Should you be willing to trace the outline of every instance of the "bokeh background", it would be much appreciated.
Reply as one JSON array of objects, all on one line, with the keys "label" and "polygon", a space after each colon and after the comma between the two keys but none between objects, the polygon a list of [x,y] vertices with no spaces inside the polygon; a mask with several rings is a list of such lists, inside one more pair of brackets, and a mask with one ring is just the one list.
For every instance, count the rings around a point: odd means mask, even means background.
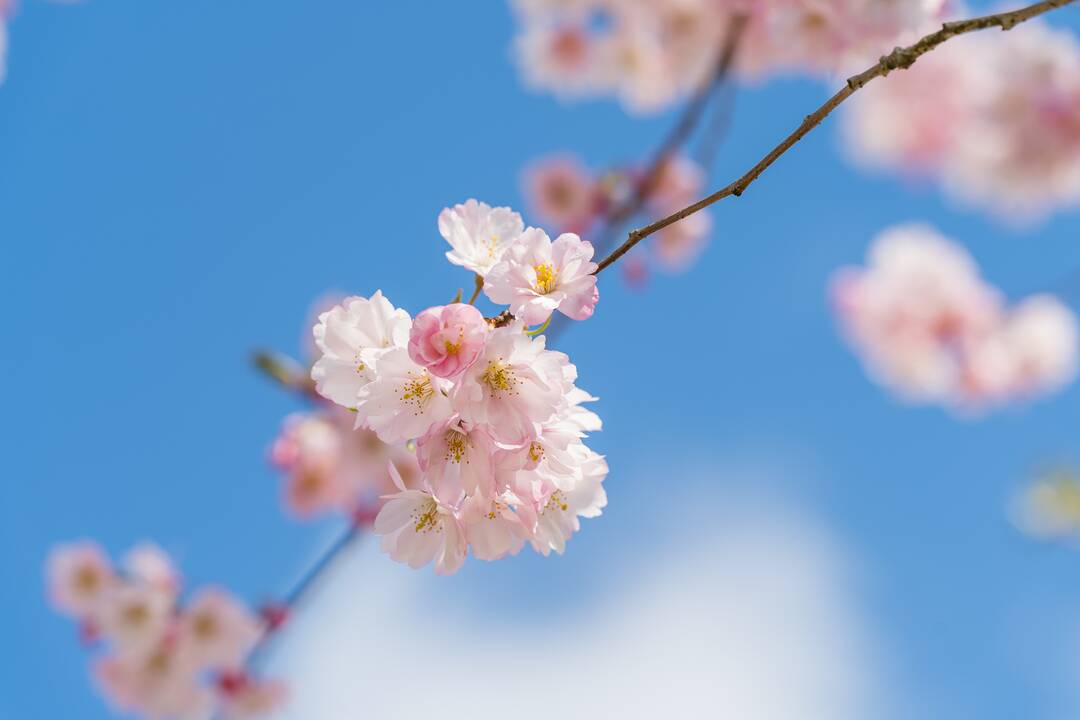
[{"label": "bokeh background", "polygon": [[[1080,712],[1080,559],[1071,549],[1031,544],[1008,523],[1007,503],[1032,471],[1080,456],[1080,390],[973,421],[898,405],[869,381],[835,330],[825,299],[826,279],[838,266],[859,261],[876,231],[899,221],[928,220],[972,250],[988,279],[1014,298],[1048,288],[1080,303],[1080,215],[1067,213],[1035,227],[1008,227],[944,201],[936,190],[852,170],[831,120],[771,169],[747,194],[716,207],[713,244],[688,275],[656,277],[641,294],[606,275],[596,317],[560,337],[606,424],[593,443],[610,458],[609,507],[557,557],[522,556],[493,564],[471,561],[451,579],[394,565],[367,542],[345,558],[279,642],[270,665],[294,686],[287,718],[466,716],[654,717],[661,712],[737,718],[1074,717]],[[278,479],[264,458],[283,416],[300,405],[249,368],[249,352],[258,345],[298,353],[310,302],[328,290],[369,294],[377,288],[413,312],[448,299],[471,278],[445,261],[434,219],[441,208],[471,197],[522,208],[519,169],[541,153],[573,148],[595,166],[641,158],[665,132],[672,117],[630,118],[610,101],[569,106],[523,90],[509,56],[513,19],[504,3],[93,0],[74,7],[26,1],[12,25],[8,80],[0,89],[0,285],[3,478],[0,482],[0,632],[0,718],[111,718],[93,688],[72,625],[45,605],[41,564],[53,542],[95,536],[116,554],[140,539],[154,539],[175,556],[191,584],[224,583],[254,603],[283,592],[338,529],[333,521],[298,525],[281,513]],[[755,160],[826,95],[820,82],[784,80],[742,89],[716,176],[725,180]],[[1080,27],[1080,12],[1065,9],[1050,21]]]}]

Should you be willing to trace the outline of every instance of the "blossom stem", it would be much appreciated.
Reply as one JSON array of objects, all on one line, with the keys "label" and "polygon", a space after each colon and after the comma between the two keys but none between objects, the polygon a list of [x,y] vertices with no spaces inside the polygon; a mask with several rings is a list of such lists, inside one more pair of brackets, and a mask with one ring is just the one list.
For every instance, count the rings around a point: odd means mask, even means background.
[{"label": "blossom stem", "polygon": [[295,360],[284,355],[269,351],[258,350],[253,353],[252,360],[254,366],[264,374],[286,388],[299,391],[306,394],[318,397],[315,392],[314,383],[307,372]]},{"label": "blossom stem", "polygon": [[547,329],[551,322],[552,316],[549,316],[544,322],[543,324],[534,329],[525,330],[527,334],[534,337],[542,333]]},{"label": "blossom stem", "polygon": [[823,121],[838,106],[873,79],[886,76],[890,71],[910,68],[919,57],[954,37],[975,31],[996,27],[1005,30],[1050,11],[1071,4],[1077,0],[1044,0],[1021,9],[973,18],[968,20],[943,23],[941,28],[906,47],[897,47],[868,69],[849,78],[843,87],[816,110],[805,117],[801,124],[757,163],[735,181],[706,197],[649,225],[630,231],[625,242],[598,263],[597,274],[610,266],[646,237],[729,196],[739,196],[767,169],[780,157]]},{"label": "blossom stem", "polygon": [[484,280],[482,276],[477,273],[474,278],[474,290],[468,301],[468,305],[474,305],[484,285]]}]

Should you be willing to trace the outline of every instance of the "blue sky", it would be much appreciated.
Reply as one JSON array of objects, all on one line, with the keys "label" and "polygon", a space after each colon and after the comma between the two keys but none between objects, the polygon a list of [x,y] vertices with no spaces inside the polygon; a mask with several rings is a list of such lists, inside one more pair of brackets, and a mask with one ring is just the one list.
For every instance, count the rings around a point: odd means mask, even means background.
[{"label": "blue sky", "polygon": [[[5,478],[0,485],[0,619],[9,650],[0,657],[0,718],[109,718],[88,680],[73,628],[43,603],[41,564],[51,543],[84,536],[99,538],[113,553],[151,537],[177,556],[190,583],[223,582],[253,601],[281,592],[326,537],[332,525],[292,523],[279,510],[277,479],[263,459],[282,416],[298,405],[249,370],[248,351],[262,345],[296,352],[309,303],[329,288],[367,294],[378,288],[412,312],[446,300],[470,278],[444,261],[435,222],[438,209],[470,197],[521,207],[519,169],[540,154],[570,148],[597,166],[649,153],[672,117],[632,118],[608,101],[568,106],[523,90],[508,55],[513,20],[503,3],[406,3],[94,0],[72,8],[27,0],[10,27],[9,77],[0,88],[0,213],[3,352]],[[1076,713],[1080,698],[1080,576],[1073,551],[1027,543],[1008,525],[1004,505],[1027,474],[1049,460],[1080,460],[1080,389],[975,422],[897,405],[869,381],[838,337],[824,301],[827,277],[840,265],[859,261],[876,231],[908,219],[930,221],[974,252],[986,277],[1012,297],[1055,286],[1080,268],[1080,213],[1020,231],[947,204],[935,189],[855,172],[842,156],[834,122],[827,123],[766,173],[751,190],[716,207],[713,244],[690,274],[658,278],[640,295],[605,276],[597,315],[561,338],[606,423],[595,445],[610,458],[609,511],[587,525],[563,559],[523,557],[490,566],[474,562],[442,586],[482,608],[569,609],[602,591],[612,556],[664,564],[659,516],[678,519],[681,505],[723,506],[744,475],[723,472],[738,466],[825,526],[856,566],[856,598],[886,653],[900,693],[918,698],[921,717],[1057,717]],[[715,176],[726,179],[750,164],[825,96],[820,83],[786,79],[742,90]],[[1070,302],[1080,303],[1080,280],[1073,274]]]}]

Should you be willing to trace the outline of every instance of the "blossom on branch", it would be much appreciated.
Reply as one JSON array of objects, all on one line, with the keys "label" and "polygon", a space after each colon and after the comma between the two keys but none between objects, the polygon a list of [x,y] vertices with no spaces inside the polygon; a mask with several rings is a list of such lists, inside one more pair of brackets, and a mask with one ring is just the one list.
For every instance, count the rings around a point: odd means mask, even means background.
[{"label": "blossom on branch", "polygon": [[909,69],[871,83],[852,100],[845,124],[845,138],[856,160],[870,166],[937,178],[951,196],[1011,220],[1035,220],[1057,209],[1080,206],[1080,44],[1070,32],[1032,21],[1001,37],[975,34],[958,39],[926,56]]},{"label": "blossom on branch", "polygon": [[464,203],[443,210],[438,217],[439,233],[453,248],[445,254],[450,263],[462,266],[482,277],[500,260],[503,253],[522,233],[524,226],[520,215],[506,207],[495,207],[470,199]]},{"label": "blossom on branch", "polygon": [[[511,306],[496,318],[484,319],[474,307],[458,303],[424,309],[403,331],[408,347],[388,346],[363,367],[364,381],[352,383],[353,394],[340,394],[345,382],[334,383],[324,397],[355,411],[355,433],[376,433],[383,443],[415,443],[418,477],[407,483],[393,458],[385,465],[396,490],[386,494],[373,526],[390,558],[417,568],[432,562],[440,575],[458,571],[470,548],[477,559],[493,560],[518,552],[527,542],[543,554],[564,549],[566,540],[579,529],[579,517],[596,517],[607,502],[601,484],[608,471],[603,458],[583,445],[588,433],[600,430],[600,418],[581,405],[596,399],[575,386],[578,372],[565,354],[547,349],[544,337],[526,327],[546,321],[555,309],[580,320],[591,316],[597,296],[591,245],[567,233],[552,242],[544,231],[530,227],[498,250],[498,262],[485,270],[484,287],[491,299]],[[490,228],[491,207],[471,200],[439,215],[444,235],[471,240],[483,237],[463,228]],[[370,333],[337,332],[344,345],[320,344],[331,360],[367,356]],[[348,318],[347,305],[326,312],[314,331],[325,338],[334,318]],[[451,260],[477,271],[477,263],[456,262],[480,246],[462,241],[463,256]],[[519,216],[503,207],[502,218]]]},{"label": "blossom on branch", "polygon": [[847,268],[836,274],[831,287],[835,308],[845,332],[875,378],[910,402],[939,404],[966,411],[974,411],[1057,390],[1076,377],[1080,336],[1074,313],[1051,295],[1035,295],[1009,308],[998,291],[981,280],[975,263],[968,253],[927,226],[905,225],[884,231],[870,249],[868,268]]},{"label": "blossom on branch", "polygon": [[[56,546],[48,559],[50,596],[57,610],[79,621],[89,638],[105,642],[105,652],[93,662],[93,674],[101,690],[117,710],[152,720],[183,720],[207,717],[217,709],[234,718],[253,718],[276,709],[284,696],[280,684],[255,681],[238,670],[266,629],[246,607],[223,589],[204,588],[189,602],[183,604],[178,576],[162,551],[151,545],[136,546],[125,561],[123,573],[112,570],[99,546],[89,541]],[[256,699],[236,694],[239,686],[228,678],[244,677],[247,692],[255,694],[255,688],[275,688],[273,693],[263,689]]]}]

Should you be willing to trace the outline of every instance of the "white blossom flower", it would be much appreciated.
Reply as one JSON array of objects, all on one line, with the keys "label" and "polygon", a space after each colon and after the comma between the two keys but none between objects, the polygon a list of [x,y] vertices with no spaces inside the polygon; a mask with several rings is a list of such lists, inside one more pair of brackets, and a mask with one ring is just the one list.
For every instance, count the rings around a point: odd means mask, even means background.
[{"label": "white blossom flower", "polygon": [[378,368],[374,379],[360,388],[356,405],[356,428],[368,427],[373,430],[384,443],[395,443],[424,436],[432,426],[444,422],[450,417],[452,410],[448,396],[448,382],[431,374],[428,369],[414,362],[406,349],[400,347],[389,350],[378,359]]},{"label": "white blossom flower", "polygon": [[311,375],[319,394],[336,403],[350,409],[355,407],[359,390],[375,377],[374,370],[380,356],[392,348],[404,348],[408,343],[411,319],[407,311],[395,308],[382,294],[380,290],[369,299],[354,296],[321,315],[313,330],[314,341],[322,355],[313,365]]},{"label": "white blossom flower", "polygon": [[523,231],[524,226],[520,215],[507,207],[493,207],[471,198],[465,202],[443,210],[439,215],[438,224],[440,234],[453,248],[445,254],[451,263],[464,267],[483,277],[500,259],[503,253]]}]

